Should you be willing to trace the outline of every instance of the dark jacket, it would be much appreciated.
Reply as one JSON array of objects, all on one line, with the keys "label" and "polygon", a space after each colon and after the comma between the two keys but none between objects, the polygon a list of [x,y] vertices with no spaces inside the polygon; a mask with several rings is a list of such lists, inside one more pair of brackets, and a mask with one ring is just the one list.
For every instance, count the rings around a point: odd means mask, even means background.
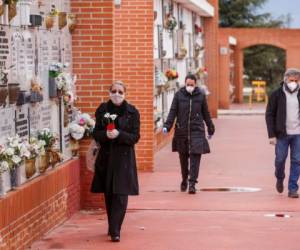
[{"label": "dark jacket", "polygon": [[134,146],[139,141],[140,135],[140,116],[138,110],[133,106],[127,103],[124,114],[117,118],[119,135],[116,139],[112,140],[106,136],[107,119],[103,117],[107,111],[107,103],[102,103],[98,108],[96,112],[96,125],[93,134],[94,139],[100,144],[100,150],[96,160],[94,178],[92,184],[91,191],[95,193],[110,193],[128,195],[138,195],[139,191],[135,152]]},{"label": "dark jacket", "polygon": [[192,94],[187,92],[185,88],[181,88],[175,95],[171,106],[169,114],[164,126],[170,131],[176,118],[175,128],[175,132],[172,144],[172,151],[175,151],[185,153],[202,154],[209,153],[210,151],[209,145],[205,135],[205,131],[204,120],[207,126],[209,135],[213,135],[215,131],[213,123],[211,119],[205,95],[204,95],[197,86]]},{"label": "dark jacket", "polygon": [[[271,95],[269,99],[266,111],[266,115],[265,115],[268,133],[269,138],[274,138],[272,137],[281,138],[287,136],[286,127],[286,116],[287,110],[286,112],[287,107],[286,102],[286,96],[283,90],[283,83],[281,83],[281,87],[274,91]],[[300,108],[300,91],[298,91],[298,96],[299,106]]]}]

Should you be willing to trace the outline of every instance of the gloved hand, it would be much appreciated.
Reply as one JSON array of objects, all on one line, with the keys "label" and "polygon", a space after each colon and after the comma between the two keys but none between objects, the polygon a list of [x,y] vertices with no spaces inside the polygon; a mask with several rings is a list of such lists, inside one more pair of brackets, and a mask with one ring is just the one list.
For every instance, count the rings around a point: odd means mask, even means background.
[{"label": "gloved hand", "polygon": [[271,138],[269,139],[269,143],[272,145],[276,145],[277,144],[277,140],[276,137]]},{"label": "gloved hand", "polygon": [[167,127],[166,129],[164,126],[162,130],[164,134],[167,134],[168,132]]},{"label": "gloved hand", "polygon": [[118,137],[119,135],[119,131],[115,129],[111,130],[112,131],[108,130],[107,131],[107,137],[110,139],[114,139]]},{"label": "gloved hand", "polygon": [[207,138],[208,140],[212,139],[213,135],[208,135]]}]

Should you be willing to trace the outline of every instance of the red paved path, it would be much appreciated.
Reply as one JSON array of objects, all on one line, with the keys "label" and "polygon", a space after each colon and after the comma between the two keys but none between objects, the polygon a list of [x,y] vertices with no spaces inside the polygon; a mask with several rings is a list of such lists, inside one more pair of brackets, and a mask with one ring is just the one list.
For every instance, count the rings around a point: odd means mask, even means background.
[{"label": "red paved path", "polygon": [[[217,187],[252,187],[261,188],[260,192],[244,193],[212,192],[199,192],[195,195],[190,195],[178,192],[180,179],[178,158],[176,154],[170,152],[170,145],[156,155],[156,172],[140,174],[141,195],[137,197],[131,197],[129,203],[130,210],[126,216],[120,243],[111,243],[106,235],[107,228],[106,217],[99,212],[80,212],[62,226],[51,232],[40,241],[33,244],[32,249],[79,249],[83,250],[96,249],[114,250],[112,249],[133,250],[137,249],[148,250],[252,250],[284,250],[300,249],[299,235],[300,225],[300,200],[287,198],[286,189],[283,194],[277,194],[274,188],[273,166],[274,148],[268,144],[263,116],[239,117],[226,116],[218,119],[216,123],[217,133],[211,142],[212,154],[205,156],[201,166],[198,188]],[[277,218],[264,216],[271,213],[286,213],[292,218]]]}]

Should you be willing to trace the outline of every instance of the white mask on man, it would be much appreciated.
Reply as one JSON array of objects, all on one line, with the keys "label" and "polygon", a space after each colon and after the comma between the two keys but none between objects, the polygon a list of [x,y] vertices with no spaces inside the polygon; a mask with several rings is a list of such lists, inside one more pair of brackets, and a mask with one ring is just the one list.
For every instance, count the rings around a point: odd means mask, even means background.
[{"label": "white mask on man", "polygon": [[195,87],[191,86],[186,86],[186,91],[191,94],[192,94],[193,90],[194,92]]},{"label": "white mask on man", "polygon": [[295,91],[297,89],[298,85],[298,83],[294,81],[292,82],[287,83],[287,87],[292,91]]},{"label": "white mask on man", "polygon": [[123,100],[124,102],[125,96],[124,94],[122,95],[118,93],[110,93],[110,98],[112,102],[116,105],[118,105],[122,104]]}]

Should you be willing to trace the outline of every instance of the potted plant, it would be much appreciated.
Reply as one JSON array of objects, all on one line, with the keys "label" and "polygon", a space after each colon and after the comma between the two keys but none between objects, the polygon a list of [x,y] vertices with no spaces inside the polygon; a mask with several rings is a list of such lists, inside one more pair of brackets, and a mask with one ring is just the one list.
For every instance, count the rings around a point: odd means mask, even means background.
[{"label": "potted plant", "polygon": [[41,140],[36,139],[38,138],[32,137],[31,137],[29,141],[25,143],[28,152],[25,156],[25,170],[26,176],[28,179],[32,177],[36,172],[36,160],[39,155],[44,152],[45,141]]},{"label": "potted plant", "polygon": [[179,49],[178,53],[176,53],[176,58],[178,59],[182,59],[186,56],[187,52],[187,50],[183,44]]},{"label": "potted plant", "polygon": [[202,27],[201,27],[196,24],[195,23],[194,28],[195,32],[197,35],[201,33],[202,33]]},{"label": "potted plant", "polygon": [[208,73],[206,68],[204,67],[199,67],[196,71],[195,75],[199,78],[197,79],[205,79],[203,78],[207,77]]},{"label": "potted plant", "polygon": [[28,152],[21,138],[17,135],[6,139],[7,140],[7,144],[6,148],[5,153],[7,157],[7,163],[8,161],[10,175],[11,187],[13,189],[19,185],[19,183],[18,178],[19,180],[18,171],[19,167],[21,166],[24,161],[24,157],[28,154]]},{"label": "potted plant", "polygon": [[51,11],[46,15],[45,20],[46,29],[50,30],[51,29],[52,29],[55,23],[55,18],[57,17],[58,13],[58,12],[55,7],[55,5],[52,5]]},{"label": "potted plant", "polygon": [[43,141],[44,141],[44,149],[41,154],[41,163],[39,166],[39,171],[40,173],[44,173],[49,166],[50,164],[50,152],[52,148],[56,141],[56,138],[54,134],[48,128],[44,128],[44,129],[38,131],[37,136],[38,140]]},{"label": "potted plant", "polygon": [[49,96],[50,98],[54,98],[58,96],[59,93],[60,97],[62,95],[64,91],[68,91],[70,87],[72,80],[70,74],[66,73],[63,72],[64,67],[65,68],[69,66],[66,64],[58,63],[54,63],[50,65],[49,70]]}]

